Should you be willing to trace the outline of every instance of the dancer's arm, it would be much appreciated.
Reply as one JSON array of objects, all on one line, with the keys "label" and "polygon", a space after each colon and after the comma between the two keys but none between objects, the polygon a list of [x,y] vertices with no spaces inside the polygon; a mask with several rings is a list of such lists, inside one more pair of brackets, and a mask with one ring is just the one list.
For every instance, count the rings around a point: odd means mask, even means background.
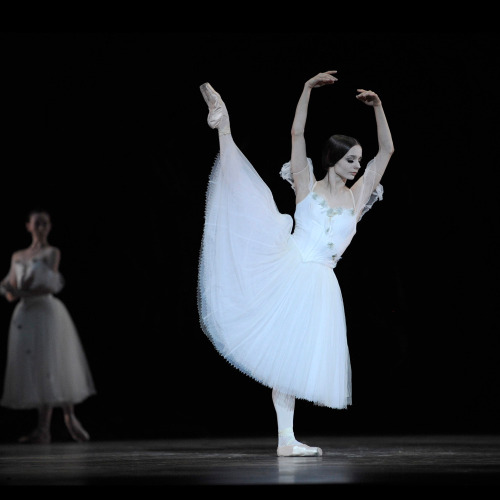
[{"label": "dancer's arm", "polygon": [[306,82],[297,105],[291,132],[292,141],[291,164],[291,169],[293,176],[297,203],[301,201],[309,192],[309,171],[307,161],[306,147],[304,134],[311,89],[334,83],[338,80],[333,74],[337,71],[328,71],[323,73],[320,73]]},{"label": "dancer's arm", "polygon": [[390,159],[394,151],[394,147],[390,130],[379,96],[373,91],[361,89],[357,89],[359,93],[356,98],[374,109],[377,130],[378,146],[379,148],[373,162],[367,166],[363,176],[356,181],[352,188],[357,204],[364,205],[368,200],[371,194],[380,182]]},{"label": "dancer's arm", "polygon": [[15,272],[14,267],[15,260],[17,259],[17,253],[14,253],[11,257],[11,262],[9,272],[5,278],[0,282],[0,294],[4,295],[9,302],[14,302],[18,298],[16,295],[17,288]]},{"label": "dancer's arm", "polygon": [[59,266],[61,258],[61,254],[60,250],[56,247],[51,247],[51,251],[48,256],[48,261],[47,263],[49,268],[56,273],[59,272]]}]

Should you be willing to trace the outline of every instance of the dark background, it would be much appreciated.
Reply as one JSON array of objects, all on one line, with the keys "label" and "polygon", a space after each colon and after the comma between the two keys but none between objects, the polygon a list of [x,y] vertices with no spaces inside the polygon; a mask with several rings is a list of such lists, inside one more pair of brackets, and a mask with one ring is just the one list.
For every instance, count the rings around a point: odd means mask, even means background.
[{"label": "dark background", "polygon": [[[367,161],[377,150],[374,111],[355,100],[356,88],[375,89],[384,103],[396,150],[383,180],[385,196],[359,224],[357,234],[335,271],[344,296],[353,374],[353,407],[338,412],[298,400],[294,425],[298,437],[307,433],[496,432],[500,413],[498,352],[498,150],[498,35],[491,33],[237,33],[201,32],[4,32],[0,34],[1,77],[1,137],[0,262],[6,275],[12,252],[31,243],[24,226],[26,213],[33,207],[45,207],[52,215],[53,229],[48,241],[62,249],[61,269],[67,284],[59,296],[75,320],[99,393],[75,408],[93,440],[228,435],[276,434],[276,421],[269,390],[233,369],[216,352],[199,326],[196,288],[207,179],[218,150],[217,133],[206,125],[207,109],[198,87],[208,80],[227,102],[235,142],[269,185],[282,212],[294,213],[293,191],[279,176],[280,166],[290,158],[290,126],[304,81],[322,70],[338,69],[336,86],[313,91],[306,131],[309,155],[317,169],[322,142],[335,132],[358,137]],[[13,442],[35,424],[36,412],[0,408],[0,441]],[[5,368],[8,326],[14,305],[0,300],[0,374]],[[53,438],[68,439],[59,412],[54,413]]]}]

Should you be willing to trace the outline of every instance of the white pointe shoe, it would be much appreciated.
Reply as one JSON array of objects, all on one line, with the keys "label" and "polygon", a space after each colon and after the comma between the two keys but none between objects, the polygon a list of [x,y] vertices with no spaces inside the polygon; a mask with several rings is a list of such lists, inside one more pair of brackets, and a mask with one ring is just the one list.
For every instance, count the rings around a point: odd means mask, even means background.
[{"label": "white pointe shoe", "polygon": [[217,93],[209,83],[205,83],[200,86],[200,90],[206,103],[207,103],[209,110],[207,121],[209,126],[214,129],[219,129],[219,135],[230,134],[229,119],[227,109],[219,94]]},{"label": "white pointe shoe", "polygon": [[321,448],[315,447],[310,447],[306,445],[289,445],[287,446],[282,446],[277,448],[277,455],[283,457],[294,457],[317,456],[322,456],[323,453]]}]

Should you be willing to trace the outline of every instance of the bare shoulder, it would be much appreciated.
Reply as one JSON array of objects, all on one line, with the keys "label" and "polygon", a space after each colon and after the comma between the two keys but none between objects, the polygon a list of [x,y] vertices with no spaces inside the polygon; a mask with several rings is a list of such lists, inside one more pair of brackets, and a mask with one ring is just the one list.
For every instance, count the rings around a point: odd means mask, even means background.
[{"label": "bare shoulder", "polygon": [[57,247],[49,246],[45,251],[44,255],[42,257],[46,264],[55,271],[57,271],[59,266],[61,253]]},{"label": "bare shoulder", "polygon": [[53,246],[49,246],[48,249],[48,253],[51,255],[55,256],[60,257],[61,253],[60,249],[57,247]]},{"label": "bare shoulder", "polygon": [[59,261],[61,257],[61,252],[59,248],[54,246],[49,246],[47,249],[46,258],[52,263],[59,262]]},{"label": "bare shoulder", "polygon": [[22,260],[25,258],[27,251],[27,249],[23,249],[13,252],[11,259],[13,263],[17,261]]}]

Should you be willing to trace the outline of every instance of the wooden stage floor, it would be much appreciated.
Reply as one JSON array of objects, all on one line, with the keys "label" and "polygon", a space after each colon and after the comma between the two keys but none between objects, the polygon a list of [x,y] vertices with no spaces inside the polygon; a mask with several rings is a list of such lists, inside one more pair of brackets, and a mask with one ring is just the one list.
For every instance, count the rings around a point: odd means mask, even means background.
[{"label": "wooden stage floor", "polygon": [[276,440],[270,437],[137,440],[119,441],[91,441],[87,443],[57,442],[48,445],[0,444],[0,485],[4,492],[10,486],[147,486],[235,486],[242,487],[265,486],[318,486],[325,487],[370,486],[407,486],[417,487],[444,486],[453,488],[492,486],[500,483],[500,435],[408,435],[386,436],[360,435],[356,436],[309,436],[304,442],[323,447],[323,457],[280,458],[275,455]]}]

